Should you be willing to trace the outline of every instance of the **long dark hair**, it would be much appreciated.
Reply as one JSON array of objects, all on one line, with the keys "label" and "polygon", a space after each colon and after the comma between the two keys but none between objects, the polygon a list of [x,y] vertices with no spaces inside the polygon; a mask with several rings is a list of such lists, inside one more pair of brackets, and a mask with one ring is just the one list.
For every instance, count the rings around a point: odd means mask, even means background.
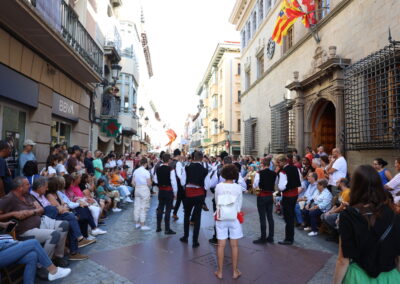
[{"label": "long dark hair", "polygon": [[372,222],[373,223],[375,219],[380,213],[384,205],[388,205],[390,206],[391,202],[383,187],[381,179],[378,173],[372,166],[368,165],[362,165],[357,168],[353,174],[352,178],[350,196],[350,206],[353,206],[359,209],[362,214],[367,213],[372,213],[373,217]]}]

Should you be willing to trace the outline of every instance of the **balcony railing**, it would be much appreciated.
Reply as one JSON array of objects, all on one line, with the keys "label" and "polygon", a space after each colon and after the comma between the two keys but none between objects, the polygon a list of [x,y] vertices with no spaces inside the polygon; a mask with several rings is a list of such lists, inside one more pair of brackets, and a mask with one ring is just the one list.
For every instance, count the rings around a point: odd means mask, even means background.
[{"label": "balcony railing", "polygon": [[39,15],[60,34],[67,43],[99,74],[102,75],[103,61],[103,52],[80,22],[77,15],[69,5],[62,0],[57,1],[39,0],[34,1],[29,1],[36,9]]},{"label": "balcony railing", "polygon": [[101,116],[106,117],[113,118],[117,118],[120,111],[120,100],[115,97],[111,94],[107,93],[104,93],[103,95],[101,112]]},{"label": "balcony railing", "polygon": [[116,26],[112,26],[108,32],[107,33],[105,39],[105,45],[108,46],[112,46],[116,49],[119,54],[121,54],[121,48],[122,42],[120,34]]}]

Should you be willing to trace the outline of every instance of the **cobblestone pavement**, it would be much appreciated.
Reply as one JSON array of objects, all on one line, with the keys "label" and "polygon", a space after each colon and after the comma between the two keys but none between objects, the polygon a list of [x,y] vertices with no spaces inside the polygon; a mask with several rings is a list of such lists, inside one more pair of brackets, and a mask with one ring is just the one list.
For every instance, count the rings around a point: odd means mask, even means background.
[{"label": "cobblestone pavement", "polygon": [[[155,229],[153,230],[144,232],[134,229],[133,216],[133,204],[125,205],[125,209],[121,212],[111,214],[106,221],[106,225],[101,228],[107,230],[107,234],[98,237],[95,244],[81,249],[80,252],[89,255],[98,252],[105,251],[138,244],[157,238],[165,238],[164,233],[155,233],[156,223],[156,218],[155,214],[157,203],[157,195],[151,197],[151,206],[148,217],[148,225]],[[89,259],[84,261],[76,262],[71,262],[72,274],[64,279],[52,283],[133,283],[109,269]],[[315,250],[330,253],[332,255],[321,270],[308,282],[314,284],[323,284],[332,282],[333,275],[337,253],[337,244],[325,241],[324,236],[308,237],[305,232],[296,230],[295,241],[294,245],[302,248]],[[254,239],[259,237],[259,227],[258,216],[256,208],[256,196],[246,194],[244,197],[243,208],[246,213],[243,229],[245,236]],[[280,216],[274,215],[275,223],[275,241],[283,239],[284,233],[284,224],[283,220]],[[202,219],[202,230],[208,230],[212,235],[212,212],[203,212]],[[183,213],[181,208],[179,213],[180,219],[172,224],[171,228],[177,232],[178,236],[183,234]],[[211,197],[207,197],[207,203],[211,209]],[[299,265],[301,265],[301,259],[299,259]]]}]

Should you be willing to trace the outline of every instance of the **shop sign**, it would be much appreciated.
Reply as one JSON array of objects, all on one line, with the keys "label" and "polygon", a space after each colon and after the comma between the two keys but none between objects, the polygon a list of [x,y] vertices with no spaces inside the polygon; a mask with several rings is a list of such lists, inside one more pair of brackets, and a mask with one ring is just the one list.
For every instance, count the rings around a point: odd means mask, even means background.
[{"label": "shop sign", "polygon": [[118,121],[117,119],[109,119],[102,122],[101,128],[102,132],[107,133],[105,134],[109,137],[118,137],[122,132],[122,126]]},{"label": "shop sign", "polygon": [[203,139],[203,142],[206,143],[210,143],[211,142],[211,138],[206,138],[208,139]]},{"label": "shop sign", "polygon": [[52,113],[65,118],[70,119],[68,120],[78,121],[79,119],[78,112],[79,114],[79,105],[76,103],[58,94],[54,93],[53,94],[53,100]]}]

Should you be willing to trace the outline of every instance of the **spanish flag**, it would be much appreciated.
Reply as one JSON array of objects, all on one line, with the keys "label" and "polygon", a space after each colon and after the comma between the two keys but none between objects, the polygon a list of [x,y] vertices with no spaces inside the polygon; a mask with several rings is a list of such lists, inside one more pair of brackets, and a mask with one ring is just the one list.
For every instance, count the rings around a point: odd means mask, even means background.
[{"label": "spanish flag", "polygon": [[281,5],[280,11],[278,15],[272,36],[272,40],[279,44],[281,44],[283,36],[285,36],[288,30],[292,27],[299,17],[303,17],[305,14],[301,9],[300,5],[298,4],[297,0],[284,0]]}]

